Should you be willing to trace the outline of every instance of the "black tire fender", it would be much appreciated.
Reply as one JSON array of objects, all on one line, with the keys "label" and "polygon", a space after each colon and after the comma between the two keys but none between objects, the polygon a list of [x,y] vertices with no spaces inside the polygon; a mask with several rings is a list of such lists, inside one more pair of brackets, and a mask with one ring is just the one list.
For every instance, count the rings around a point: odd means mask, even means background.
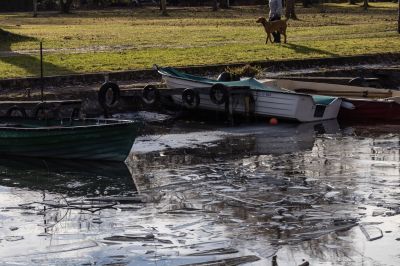
[{"label": "black tire fender", "polygon": [[144,103],[148,105],[152,105],[159,101],[160,95],[160,93],[157,87],[149,84],[145,86],[142,91],[142,99]]},{"label": "black tire fender", "polygon": [[195,90],[191,88],[188,88],[184,90],[182,94],[182,102],[185,107],[189,109],[197,109],[200,103],[200,98],[199,93]]},{"label": "black tire fender", "polygon": [[79,107],[75,107],[75,109],[74,107],[71,113],[70,118],[71,119],[78,119],[80,114],[80,109]]},{"label": "black tire fender", "polygon": [[21,117],[26,118],[27,116],[25,109],[23,107],[17,106],[16,105],[11,107],[7,110],[6,115],[6,117],[16,117],[12,114],[15,112],[19,113],[21,115],[17,117]]},{"label": "black tire fender", "polygon": [[[226,86],[220,83],[216,83],[211,87],[209,92],[210,100],[215,104],[220,105],[226,102],[228,97],[228,90]],[[218,98],[217,95],[222,95],[222,96]]]},{"label": "black tire fender", "polygon": [[[46,115],[47,117],[46,111],[49,111],[49,108],[47,107],[45,102],[40,102],[42,103],[38,103],[32,110],[32,117],[36,119],[43,118],[45,118]],[[40,112],[44,112],[44,117],[42,117],[41,118]]]},{"label": "black tire fender", "polygon": [[120,90],[119,86],[115,83],[109,82],[105,82],[100,88],[98,92],[98,99],[100,106],[104,109],[109,109],[114,107],[118,105],[120,97]]}]

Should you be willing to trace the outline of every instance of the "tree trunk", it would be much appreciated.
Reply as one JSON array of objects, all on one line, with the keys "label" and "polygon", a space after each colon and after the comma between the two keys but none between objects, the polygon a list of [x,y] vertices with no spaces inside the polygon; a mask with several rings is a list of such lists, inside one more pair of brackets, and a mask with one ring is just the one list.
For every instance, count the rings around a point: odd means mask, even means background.
[{"label": "tree trunk", "polygon": [[364,2],[363,6],[364,10],[367,10],[369,6],[368,1],[369,0],[364,0]]},{"label": "tree trunk", "polygon": [[217,11],[218,9],[218,0],[214,0],[213,3],[213,11]]},{"label": "tree trunk", "polygon": [[287,0],[286,3],[286,7],[285,14],[286,18],[291,18],[289,19],[297,20],[297,17],[295,13],[295,0]]},{"label": "tree trunk", "polygon": [[33,0],[33,17],[37,17],[38,14],[36,13],[38,12],[37,7],[37,0]]},{"label": "tree trunk", "polygon": [[166,0],[162,0],[160,1],[161,7],[161,12],[162,16],[168,16],[167,9],[167,5]]},{"label": "tree trunk", "polygon": [[60,0],[60,12],[63,13],[69,13],[70,11],[71,6],[73,2],[73,0]]}]

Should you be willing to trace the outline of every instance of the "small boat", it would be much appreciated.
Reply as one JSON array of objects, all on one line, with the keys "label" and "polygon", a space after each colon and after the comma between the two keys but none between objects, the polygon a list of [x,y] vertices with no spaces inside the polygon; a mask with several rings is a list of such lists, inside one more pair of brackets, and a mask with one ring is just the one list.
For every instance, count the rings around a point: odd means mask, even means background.
[{"label": "small boat", "polygon": [[400,121],[400,91],[385,89],[379,89],[375,88],[333,84],[301,81],[285,79],[269,79],[260,81],[265,85],[275,87],[282,88],[296,92],[310,93],[333,96],[343,97],[342,105],[338,115],[339,120],[347,121],[370,122],[374,121],[391,122]]},{"label": "small boat", "polygon": [[0,154],[5,155],[50,158],[74,159],[124,161],[128,155],[130,151],[134,141],[142,127],[142,123],[135,121],[104,119],[81,119],[77,120],[69,119],[45,119],[41,120],[24,118],[0,118]]},{"label": "small boat", "polygon": [[[248,88],[254,103],[254,114],[258,116],[274,117],[303,122],[309,122],[333,119],[337,117],[341,103],[341,99],[337,97],[315,95],[311,95],[284,90],[279,88],[265,85],[253,78],[249,78],[236,81],[228,81],[214,80],[184,73],[170,67],[157,67],[158,72],[162,75],[167,87],[171,89],[187,88],[199,90],[200,89],[208,88],[208,93],[199,94],[198,107],[201,109],[222,111],[226,108],[212,99],[213,86],[224,86],[230,88],[234,91],[234,88]],[[239,97],[232,97],[230,104],[235,113],[246,113],[247,108],[245,99]],[[178,104],[184,105],[183,98],[183,94],[172,95],[173,100]]]}]

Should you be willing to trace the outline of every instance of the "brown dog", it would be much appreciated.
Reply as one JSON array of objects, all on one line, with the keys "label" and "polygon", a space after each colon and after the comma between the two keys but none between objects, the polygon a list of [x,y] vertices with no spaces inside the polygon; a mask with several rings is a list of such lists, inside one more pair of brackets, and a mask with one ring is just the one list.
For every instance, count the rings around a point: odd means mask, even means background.
[{"label": "brown dog", "polygon": [[267,34],[266,43],[267,45],[269,39],[271,42],[272,44],[271,33],[272,33],[277,31],[284,36],[284,43],[286,43],[286,39],[287,20],[289,19],[284,20],[268,21],[267,20],[265,17],[259,17],[256,22],[259,23],[261,23],[264,27],[266,34]]}]

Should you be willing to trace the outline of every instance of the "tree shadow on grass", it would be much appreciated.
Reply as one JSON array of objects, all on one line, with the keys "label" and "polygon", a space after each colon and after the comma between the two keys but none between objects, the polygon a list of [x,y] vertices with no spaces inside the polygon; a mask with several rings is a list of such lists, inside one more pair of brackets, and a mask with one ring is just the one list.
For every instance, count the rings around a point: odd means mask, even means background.
[{"label": "tree shadow on grass", "polygon": [[[0,61],[19,68],[24,69],[29,76],[39,76],[40,74],[39,40],[35,38],[28,36],[17,34],[0,29]],[[24,54],[12,51],[11,47],[14,43],[23,42],[27,42],[30,41],[36,41],[38,44],[38,57],[27,54]],[[46,73],[57,74],[62,74],[73,73],[72,71],[62,67],[55,65],[44,60],[43,62],[44,76]]]},{"label": "tree shadow on grass", "polygon": [[338,54],[323,50],[314,48],[307,46],[297,44],[287,43],[284,45],[288,48],[293,50],[297,53],[309,55],[308,54],[317,54],[333,56],[339,56]]}]

